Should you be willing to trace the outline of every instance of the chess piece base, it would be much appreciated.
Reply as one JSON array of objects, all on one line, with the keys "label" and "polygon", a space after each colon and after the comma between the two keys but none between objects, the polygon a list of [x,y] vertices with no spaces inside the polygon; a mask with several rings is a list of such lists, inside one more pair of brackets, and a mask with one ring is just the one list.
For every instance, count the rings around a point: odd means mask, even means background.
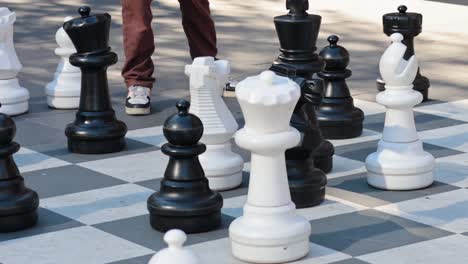
[{"label": "chess piece base", "polygon": [[352,98],[342,99],[324,98],[317,114],[317,117],[320,129],[324,138],[329,139],[346,139],[358,137],[362,134],[363,126],[364,114],[362,110],[354,107],[352,104]]},{"label": "chess piece base", "polygon": [[366,162],[366,167],[368,172],[368,176],[367,180],[370,185],[380,189],[391,190],[411,190],[424,188],[432,184],[433,180],[433,175],[432,170],[434,166],[434,157],[429,153],[424,151],[420,140],[408,143],[394,143],[386,142],[381,140],[378,145],[378,150],[367,157]]},{"label": "chess piece base", "polygon": [[[315,206],[323,202],[325,197],[325,189],[327,181],[325,173],[318,169],[312,168],[307,164],[311,161],[302,159],[295,160],[290,158],[287,162],[288,183],[291,195],[291,199],[296,206],[296,208],[306,208]],[[292,158],[295,153],[287,152],[286,156]],[[296,154],[300,155],[300,152]]]},{"label": "chess piece base", "polygon": [[150,214],[150,223],[153,228],[159,231],[164,232],[173,229],[178,229],[182,230],[186,233],[198,233],[207,232],[214,229],[218,228],[221,224],[221,213],[219,212],[206,215],[186,216],[174,216],[160,215]]},{"label": "chess piece base", "polygon": [[[429,94],[430,81],[427,77],[420,75],[418,75],[413,83],[413,89],[421,93],[423,97],[422,103],[423,102],[425,102],[429,100],[428,94]],[[376,80],[377,85],[377,89],[380,91],[385,91],[385,82],[380,78]]]},{"label": "chess piece base", "polygon": [[257,263],[281,263],[293,261],[301,258],[307,255],[309,251],[309,243],[310,225],[307,220],[294,214],[295,208],[293,202],[287,205],[279,207],[257,207],[246,203],[244,209],[244,216],[240,217],[233,221],[229,228],[232,246],[232,252],[235,257],[243,261]]},{"label": "chess piece base", "polygon": [[18,81],[15,77],[14,79],[0,80],[0,101],[2,105],[0,108],[0,112],[12,116],[19,115],[27,112],[29,108],[28,101],[30,96],[29,91],[25,88],[21,87]]},{"label": "chess piece base", "polygon": [[312,155],[314,160],[314,163],[315,167],[326,173],[328,173],[332,170],[333,166],[333,162],[334,148],[332,144],[328,141],[323,141],[320,145],[320,146],[315,149]]},{"label": "chess piece base", "polygon": [[51,82],[47,84],[45,90],[47,97],[47,103],[51,108],[62,109],[75,109],[79,107],[81,87],[81,73],[65,75],[63,72],[62,76],[58,79]]},{"label": "chess piece base", "polygon": [[73,153],[84,154],[102,154],[118,152],[122,150],[126,147],[126,141],[124,137],[114,139],[97,141],[87,140],[74,140],[68,139],[68,150]]},{"label": "chess piece base", "polygon": [[25,213],[8,216],[0,216],[0,233],[14,232],[17,231],[26,229],[31,227],[37,224],[38,218],[38,214],[36,210]]},{"label": "chess piece base", "polygon": [[207,151],[198,157],[201,163],[207,179],[208,177],[210,189],[220,191],[232,189],[238,187],[242,182],[242,178],[243,160],[241,156],[231,151],[231,146],[230,143],[215,145],[207,145]]}]

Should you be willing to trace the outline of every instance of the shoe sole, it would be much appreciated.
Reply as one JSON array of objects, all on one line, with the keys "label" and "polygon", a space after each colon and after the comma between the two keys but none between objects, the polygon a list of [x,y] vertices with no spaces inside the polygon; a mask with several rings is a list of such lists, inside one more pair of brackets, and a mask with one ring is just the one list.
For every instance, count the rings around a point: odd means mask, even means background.
[{"label": "shoe sole", "polygon": [[126,107],[126,113],[129,115],[147,115],[151,113],[151,108],[132,108]]}]

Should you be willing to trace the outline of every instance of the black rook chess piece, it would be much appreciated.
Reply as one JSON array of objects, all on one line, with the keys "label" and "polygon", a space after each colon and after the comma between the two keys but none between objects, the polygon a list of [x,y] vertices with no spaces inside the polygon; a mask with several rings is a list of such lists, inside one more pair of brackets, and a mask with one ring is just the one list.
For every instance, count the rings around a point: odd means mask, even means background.
[{"label": "black rook chess piece", "polygon": [[[415,54],[414,47],[414,38],[422,32],[422,26],[423,18],[422,14],[407,12],[407,8],[404,4],[398,7],[398,12],[385,14],[383,17],[383,30],[385,34],[389,36],[395,33],[401,33],[404,37],[402,43],[408,47],[404,55],[404,59],[407,60]],[[428,100],[428,97],[430,82],[428,78],[421,75],[419,68],[417,75],[413,83],[413,89],[419,91],[423,96],[423,102]],[[385,90],[385,84],[382,79],[378,79],[377,84],[378,90],[382,91]]]},{"label": "black rook chess piece", "polygon": [[69,57],[71,64],[81,68],[82,77],[80,103],[75,121],[67,126],[65,133],[68,138],[68,149],[72,152],[84,154],[97,154],[117,152],[123,149],[126,145],[125,136],[127,129],[126,125],[122,122],[116,119],[115,113],[112,107],[110,99],[107,77],[107,67],[116,63],[118,59],[116,54],[112,52],[108,44],[111,19],[110,14],[98,14],[90,16],[90,7],[82,7],[78,10],[82,18],[77,18],[66,22],[63,26],[66,32],[70,37],[78,52]]},{"label": "black rook chess piece", "polygon": [[13,120],[8,116],[4,114],[0,114],[0,232],[12,232],[28,228],[36,224],[38,218],[37,209],[39,205],[39,198],[36,192],[25,187],[24,180],[19,171],[12,156],[15,153],[21,148],[18,143],[12,141],[16,132],[16,126]]},{"label": "black rook chess piece", "polygon": [[348,87],[346,83],[346,78],[350,77],[352,73],[347,67],[349,63],[350,59],[348,51],[343,47],[336,43],[340,40],[337,36],[333,35],[328,37],[329,46],[323,48],[319,54],[325,60],[325,68],[317,75],[324,80],[324,92],[322,101],[317,110],[319,126],[323,136],[328,139],[344,139],[357,137],[362,134],[363,126],[364,114],[362,110],[355,107]]},{"label": "black rook chess piece", "polygon": [[[290,12],[285,15],[275,17],[274,21],[280,44],[280,54],[273,64],[270,69],[280,75],[288,77],[302,84],[301,90],[302,94],[298,104],[309,103],[317,107],[321,100],[322,92],[322,80],[314,79],[314,75],[322,69],[324,65],[322,58],[316,52],[316,43],[321,23],[321,16],[306,13],[310,5],[307,0],[286,0],[286,7]],[[312,153],[315,164],[315,166],[325,172],[331,171],[333,163],[332,157],[334,153],[334,146],[328,141],[324,140],[317,126],[310,127],[312,123],[316,123],[316,116],[312,107],[307,107],[311,113],[306,114],[310,118],[314,118],[313,122],[307,122],[303,119],[305,115],[301,111],[302,107],[296,107],[294,113],[297,119],[302,119],[301,121],[291,122],[291,125],[300,130],[304,128],[297,124],[302,124],[310,129],[316,129],[315,134],[317,138],[314,141],[318,143]],[[306,148],[310,151],[310,145]],[[306,82],[301,81],[305,78]]]},{"label": "black rook chess piece", "polygon": [[207,148],[204,144],[198,142],[202,137],[204,128],[200,118],[188,112],[190,105],[189,101],[182,100],[177,103],[178,113],[168,118],[165,122],[163,132],[168,142],[162,146],[162,152],[170,157],[164,176],[161,182],[160,191],[153,194],[148,198],[147,205],[150,215],[150,223],[154,229],[164,232],[171,229],[180,229],[187,233],[194,233],[205,232],[219,227],[221,223],[221,210],[223,203],[221,195],[209,189],[208,181],[198,158]]}]

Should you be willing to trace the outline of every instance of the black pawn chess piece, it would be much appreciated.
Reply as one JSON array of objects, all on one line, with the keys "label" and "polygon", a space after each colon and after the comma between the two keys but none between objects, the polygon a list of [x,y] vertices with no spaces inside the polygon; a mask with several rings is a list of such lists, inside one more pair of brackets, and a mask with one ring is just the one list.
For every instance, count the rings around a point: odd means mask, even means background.
[{"label": "black pawn chess piece", "polygon": [[324,91],[322,101],[317,110],[317,115],[319,126],[323,136],[328,139],[345,139],[358,137],[362,134],[363,126],[364,114],[362,110],[355,107],[346,81],[352,74],[351,70],[347,69],[350,59],[348,51],[343,47],[337,44],[339,40],[338,36],[333,35],[328,37],[329,46],[323,48],[319,54],[325,60],[325,68],[317,75],[324,80]]},{"label": "black pawn chess piece", "polygon": [[8,116],[4,114],[0,114],[0,232],[12,232],[28,228],[36,224],[38,219],[37,209],[39,205],[39,198],[36,192],[25,187],[23,178],[20,174],[12,155],[20,149],[20,145],[12,141],[16,132],[16,126],[13,120]]},{"label": "black pawn chess piece", "polygon": [[[383,31],[388,37],[394,33],[401,33],[404,38],[402,43],[408,47],[404,55],[404,59],[407,60],[415,54],[414,47],[414,38],[422,32],[422,26],[423,18],[422,14],[407,12],[407,8],[404,4],[398,7],[398,12],[385,14],[383,17]],[[423,102],[427,101],[429,92],[430,83],[429,79],[421,74],[419,68],[417,75],[413,83],[413,89],[419,91],[423,96]],[[377,86],[378,90],[383,91],[385,90],[385,84],[382,79],[377,79]]]},{"label": "black pawn chess piece", "polygon": [[[309,6],[308,0],[286,0],[286,7],[290,12],[286,15],[278,16],[274,18],[274,22],[280,43],[280,54],[273,64],[270,69],[280,75],[285,76],[302,83],[301,79],[305,79],[308,82],[301,87],[302,92],[300,102],[313,104],[317,107],[321,99],[321,80],[314,79],[314,75],[322,69],[324,65],[323,61],[320,56],[316,53],[316,43],[320,28],[321,22],[321,16],[307,13]],[[323,138],[318,130],[316,134],[317,147],[312,153],[315,164],[315,166],[325,172],[331,171],[333,163],[334,146]],[[301,129],[297,124],[302,123],[310,129],[318,129],[318,127],[310,127],[310,123],[303,121],[290,123],[296,128]],[[295,112],[296,117],[300,119],[305,116],[301,112],[301,107],[296,107]],[[315,118],[315,113],[309,113],[308,116]],[[312,107],[307,107],[310,111],[314,111]]]},{"label": "black pawn chess piece", "polygon": [[70,152],[85,154],[99,154],[117,152],[122,150],[126,145],[125,135],[127,131],[125,123],[117,120],[110,99],[107,77],[107,67],[114,64],[118,61],[117,54],[113,53],[108,44],[111,19],[110,14],[98,14],[90,16],[90,7],[81,7],[79,10],[81,17],[68,21],[63,26],[66,32],[70,37],[78,52],[69,57],[71,64],[81,68],[82,76],[80,103],[75,121],[67,126],[65,133],[68,138],[68,148]]},{"label": "black pawn chess piece", "polygon": [[203,124],[198,117],[188,112],[190,105],[189,101],[182,100],[177,103],[178,113],[166,119],[163,129],[164,136],[169,142],[162,146],[162,152],[170,157],[164,176],[161,182],[160,191],[153,194],[148,198],[147,205],[150,215],[150,222],[153,228],[162,232],[175,228],[180,229],[187,233],[195,233],[204,232],[215,229],[221,225],[221,210],[223,203],[221,195],[210,189],[202,167],[197,156],[205,152],[207,146],[198,142],[203,134]]},{"label": "black pawn chess piece", "polygon": [[[315,105],[309,102],[300,101],[297,105],[291,120],[291,124],[299,130],[303,135],[303,139],[300,145],[286,151],[286,163],[289,186],[292,200],[295,204],[297,208],[305,208],[314,206],[320,204],[325,199],[325,189],[327,181],[326,175],[322,170],[315,168],[315,161],[314,152],[322,142],[320,132],[318,128],[315,112]],[[303,79],[302,87],[308,86]],[[330,164],[323,167],[330,167]],[[328,141],[323,141],[330,144]],[[300,82],[302,80],[296,79]]]}]

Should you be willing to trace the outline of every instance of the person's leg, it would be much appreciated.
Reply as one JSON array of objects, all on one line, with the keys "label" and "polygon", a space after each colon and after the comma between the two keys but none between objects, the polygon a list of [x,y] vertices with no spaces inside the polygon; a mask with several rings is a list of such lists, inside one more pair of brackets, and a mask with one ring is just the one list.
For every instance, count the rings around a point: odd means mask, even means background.
[{"label": "person's leg", "polygon": [[217,53],[216,38],[216,33],[214,23],[211,17],[209,5],[209,0],[179,0],[181,12],[182,12],[182,22],[189,44],[191,57],[194,58],[202,56],[209,56],[216,57]]},{"label": "person's leg", "polygon": [[155,49],[153,32],[151,27],[152,17],[151,4],[152,0],[122,0],[123,33],[124,39],[125,64],[122,71],[122,75],[125,80],[127,87],[136,86],[143,86],[151,89],[155,80],[153,77],[154,67],[151,57]]}]

